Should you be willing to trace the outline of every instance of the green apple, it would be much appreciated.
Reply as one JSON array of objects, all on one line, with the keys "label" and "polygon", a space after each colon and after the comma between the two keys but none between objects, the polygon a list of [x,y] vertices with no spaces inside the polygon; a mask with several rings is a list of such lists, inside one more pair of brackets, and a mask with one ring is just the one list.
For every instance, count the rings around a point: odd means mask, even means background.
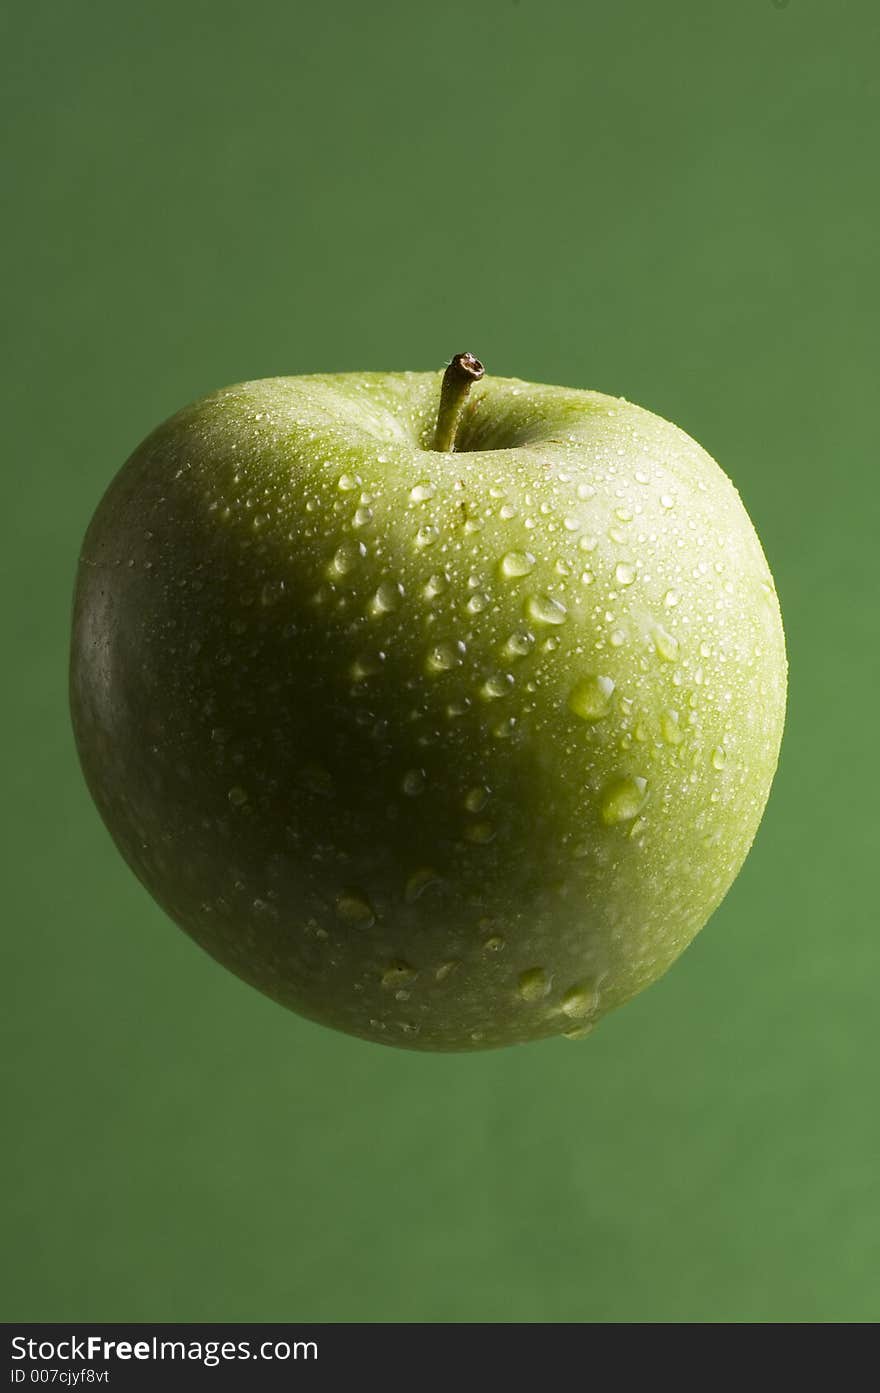
[{"label": "green apple", "polygon": [[634,404],[597,393],[488,377],[470,355],[458,355],[445,373],[376,373],[278,378],[235,385],[190,405],[147,437],[109,486],[86,535],[76,589],[71,678],[73,722],[85,776],[121,854],[168,914],[221,964],[301,1015],[373,1041],[426,1050],[469,1050],[562,1035],[580,1038],[603,1016],[659,977],[694,937],[731,885],[755,836],[776,766],[784,719],[787,667],[779,607],[763,551],[735,488],[707,454],[681,430]]}]

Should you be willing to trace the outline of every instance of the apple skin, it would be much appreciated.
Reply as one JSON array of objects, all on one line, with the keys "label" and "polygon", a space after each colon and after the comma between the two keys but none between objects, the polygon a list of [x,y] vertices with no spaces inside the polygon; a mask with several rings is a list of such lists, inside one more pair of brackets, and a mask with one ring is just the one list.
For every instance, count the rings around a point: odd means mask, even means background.
[{"label": "apple skin", "polygon": [[454,454],[430,449],[441,379],[436,372],[273,378],[236,385],[190,405],[150,435],[113,480],[88,529],[77,578],[71,668],[72,716],[83,770],[100,812],[124,858],[167,913],[217,961],[300,1015],[376,1042],[426,1050],[469,1050],[589,1031],[601,1017],[658,978],[691,941],[730,887],[754,838],[775,772],[784,721],[787,666],[779,607],[766,559],[736,490],[711,458],[679,428],[630,403],[601,394],[488,377],[471,392]]}]

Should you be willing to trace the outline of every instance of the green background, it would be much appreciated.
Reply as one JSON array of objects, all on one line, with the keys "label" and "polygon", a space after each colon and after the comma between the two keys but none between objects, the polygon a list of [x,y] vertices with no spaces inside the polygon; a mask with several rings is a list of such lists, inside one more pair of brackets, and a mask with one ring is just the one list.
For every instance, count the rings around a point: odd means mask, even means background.
[{"label": "green background", "polygon": [[[871,1320],[880,1316],[877,855],[877,429],[878,10],[872,0],[731,0],[324,3],[35,3],[6,9],[2,106],[16,143],[6,172],[3,569],[3,1023],[5,1259],[0,1313],[8,1320],[708,1321]],[[605,1023],[594,1038],[470,1056],[419,1056],[345,1039],[291,1016],[214,965],[161,915],[114,852],[79,775],[66,709],[66,648],[75,560],[86,522],[111,474],[155,422],[206,390],[251,376],[364,368],[435,368],[460,347],[476,350],[494,372],[624,394],[689,429],[733,476],[757,525],[779,586],[791,656],[790,712],[780,771],[754,851],[724,905],[669,978]]]}]

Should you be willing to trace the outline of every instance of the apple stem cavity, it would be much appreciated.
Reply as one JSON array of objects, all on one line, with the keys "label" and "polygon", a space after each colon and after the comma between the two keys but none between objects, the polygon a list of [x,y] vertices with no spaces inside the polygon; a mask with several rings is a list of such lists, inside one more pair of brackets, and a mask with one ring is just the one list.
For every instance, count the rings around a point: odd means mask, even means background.
[{"label": "apple stem cavity", "polygon": [[440,399],[432,449],[441,452],[453,452],[456,448],[456,438],[466,400],[472,385],[483,377],[485,369],[480,361],[471,353],[459,353],[454,356],[447,367],[442,380]]}]

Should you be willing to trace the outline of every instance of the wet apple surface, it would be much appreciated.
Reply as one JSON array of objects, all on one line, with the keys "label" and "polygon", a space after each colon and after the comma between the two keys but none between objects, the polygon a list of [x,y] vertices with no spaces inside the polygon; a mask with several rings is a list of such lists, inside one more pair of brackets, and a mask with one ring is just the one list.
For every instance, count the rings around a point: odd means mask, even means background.
[{"label": "wet apple surface", "polygon": [[216,959],[270,996],[309,1018],[374,1041],[426,1050],[467,1050],[590,1031],[602,1015],[659,977],[699,931],[735,878],[758,828],[776,766],[785,713],[786,661],[779,607],[763,550],[734,487],[705,451],[675,426],[625,401],[590,392],[476,375],[439,432],[440,373],[380,373],[269,379],[236,385],[193,404],[158,428],[129,459],[104,496],[86,536],[77,580],[71,672],[72,715],[83,768],[99,810],[127,862],[171,917]]}]

